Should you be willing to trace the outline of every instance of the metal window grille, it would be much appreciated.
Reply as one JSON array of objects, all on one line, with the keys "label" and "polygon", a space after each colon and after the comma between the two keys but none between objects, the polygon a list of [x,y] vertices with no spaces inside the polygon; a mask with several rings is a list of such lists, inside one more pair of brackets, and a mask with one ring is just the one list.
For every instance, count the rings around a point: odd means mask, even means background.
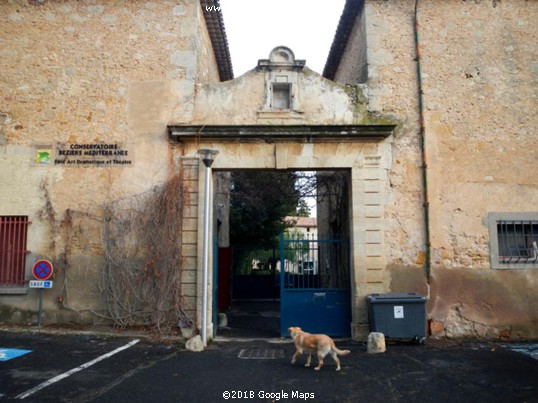
[{"label": "metal window grille", "polygon": [[27,216],[0,216],[0,287],[9,287],[24,285],[26,256],[27,252],[26,248],[27,234],[27,229],[29,222]]},{"label": "metal window grille", "polygon": [[506,221],[502,220],[497,222],[497,229],[499,252],[499,263],[534,263],[538,262],[538,221],[531,220],[521,221]]}]

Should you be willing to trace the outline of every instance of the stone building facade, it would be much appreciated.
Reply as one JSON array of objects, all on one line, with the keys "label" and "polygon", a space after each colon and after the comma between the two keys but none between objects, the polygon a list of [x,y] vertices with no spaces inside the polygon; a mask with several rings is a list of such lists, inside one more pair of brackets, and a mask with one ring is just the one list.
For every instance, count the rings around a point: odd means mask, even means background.
[{"label": "stone building facade", "polygon": [[[3,322],[34,323],[37,306],[37,289],[28,289],[28,281],[32,279],[32,265],[39,259],[48,259],[54,265],[53,288],[43,292],[43,310],[47,322],[93,322],[103,293],[101,273],[106,253],[104,224],[111,204],[120,211],[133,211],[146,194],[180,172],[168,140],[167,124],[172,121],[191,121],[197,85],[229,79],[233,76],[221,13],[217,9],[218,3],[191,0],[179,1],[150,1],[4,1],[0,6],[0,148],[0,214],[3,218],[1,259],[3,270],[0,291],[0,310]],[[16,229],[6,224],[9,217],[25,217],[29,223],[23,234],[27,241],[15,255],[27,261],[21,278],[5,271],[15,270],[9,256],[15,247]],[[190,291],[191,279],[182,279],[182,291],[192,314],[196,310],[195,295]],[[134,252],[136,260],[144,252]]]},{"label": "stone building facade", "polygon": [[[0,316],[7,323],[30,323],[35,319],[37,291],[28,287],[34,261],[47,258],[55,265],[54,288],[43,292],[47,322],[96,322],[107,304],[120,311],[125,308],[111,295],[103,302],[111,277],[132,267],[154,275],[149,285],[144,275],[144,291],[168,292],[181,302],[181,319],[200,329],[204,322],[203,307],[208,303],[206,330],[211,334],[214,324],[211,292],[208,301],[203,300],[204,183],[207,175],[197,150],[218,149],[211,180],[233,169],[310,170],[342,170],[349,174],[347,209],[350,242],[351,334],[359,340],[369,332],[366,296],[372,293],[417,291],[427,296],[428,327],[433,335],[535,338],[538,334],[536,282],[538,263],[532,256],[532,243],[518,263],[501,248],[503,224],[513,233],[536,234],[538,196],[536,114],[538,68],[536,58],[538,3],[522,0],[492,1],[375,0],[347,1],[323,76],[312,71],[286,47],[277,47],[250,72],[233,80],[222,18],[212,1],[67,1],[7,1],[0,4],[0,148],[0,217],[27,218],[26,262],[22,282],[0,286]],[[180,253],[166,263],[179,268],[175,291],[165,287],[164,275],[147,256],[160,255],[153,247],[163,234]],[[217,202],[210,212],[210,239],[220,233],[215,221],[226,217],[226,190],[217,185]],[[173,217],[158,214],[160,204],[178,208],[178,226]],[[153,244],[138,245],[142,230],[133,231],[136,223],[154,238]],[[171,188],[179,198],[167,198],[164,189],[178,180],[181,186]],[[139,292],[117,286],[126,294]],[[215,281],[209,274],[209,290]]]},{"label": "stone building facade", "polygon": [[[349,333],[359,338],[368,333],[368,320],[364,302],[367,293],[379,291],[380,275],[384,266],[384,256],[380,255],[383,208],[382,203],[388,184],[386,176],[391,135],[395,127],[391,119],[367,111],[362,87],[350,87],[327,80],[307,67],[304,60],[297,59],[290,48],[279,46],[272,50],[268,59],[260,59],[257,66],[242,76],[228,82],[204,84],[198,87],[191,124],[169,124],[172,142],[178,142],[177,151],[182,157],[182,163],[192,167],[191,189],[199,189],[195,197],[198,201],[189,212],[193,230],[188,246],[194,261],[184,270],[190,270],[193,277],[199,270],[199,256],[202,256],[203,233],[200,220],[204,213],[202,203],[206,171],[199,172],[196,153],[199,148],[219,150],[219,154],[212,165],[213,172],[225,172],[236,169],[311,171],[341,170],[349,173],[350,190],[347,204],[347,224],[351,246],[350,258],[353,262],[348,270],[349,282],[356,284],[351,290],[350,302],[352,313]],[[287,92],[287,105],[282,108],[280,93],[282,86]],[[202,284],[198,283],[198,296],[202,291]],[[213,240],[214,227],[208,238]]]},{"label": "stone building facade", "polygon": [[[431,332],[435,335],[536,338],[538,332],[537,299],[538,263],[536,259],[536,222],[538,218],[538,175],[533,174],[538,158],[537,78],[538,30],[533,22],[538,18],[538,3],[521,0],[497,1],[366,0],[347,2],[325,70],[324,75],[338,82],[365,85],[368,92],[368,110],[392,116],[398,125],[393,138],[388,172],[389,192],[385,201],[383,252],[387,260],[382,288],[386,291],[419,291],[429,296],[428,311]],[[508,258],[498,251],[503,225],[510,229],[505,234],[519,234],[519,249],[514,247]]]}]

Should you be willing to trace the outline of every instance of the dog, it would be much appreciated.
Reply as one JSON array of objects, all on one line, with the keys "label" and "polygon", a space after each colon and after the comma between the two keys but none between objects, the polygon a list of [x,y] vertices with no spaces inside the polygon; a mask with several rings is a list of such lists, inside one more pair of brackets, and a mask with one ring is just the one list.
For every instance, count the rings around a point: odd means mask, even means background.
[{"label": "dog", "polygon": [[310,367],[312,354],[316,350],[318,359],[318,365],[314,370],[320,370],[323,365],[323,360],[329,353],[337,365],[336,371],[340,371],[340,361],[337,355],[344,356],[349,354],[350,350],[341,350],[336,347],[334,341],[329,336],[322,334],[312,334],[305,332],[299,327],[290,327],[288,330],[295,344],[296,350],[295,354],[293,355],[291,363],[295,364],[297,358],[305,352],[309,355],[305,367]]}]

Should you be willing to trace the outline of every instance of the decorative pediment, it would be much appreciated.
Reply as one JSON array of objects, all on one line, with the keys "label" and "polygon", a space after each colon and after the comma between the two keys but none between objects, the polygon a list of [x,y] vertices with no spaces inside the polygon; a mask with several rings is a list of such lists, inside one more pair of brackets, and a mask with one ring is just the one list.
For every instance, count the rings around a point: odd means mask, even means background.
[{"label": "decorative pediment", "polygon": [[285,70],[302,70],[305,65],[305,60],[296,60],[294,54],[291,49],[284,46],[278,46],[271,51],[268,59],[262,59],[258,61],[258,69],[261,70],[271,71],[276,69]]},{"label": "decorative pediment", "polygon": [[302,73],[305,65],[305,60],[296,60],[294,54],[290,48],[280,46],[273,49],[270,54],[268,59],[263,59],[258,61],[258,71],[265,71],[265,91],[264,102],[261,109],[258,112],[258,118],[269,122],[273,119],[292,119],[296,121],[302,121],[302,110],[300,106],[301,101],[298,86],[298,74]]},{"label": "decorative pediment", "polygon": [[[271,51],[268,58],[259,60],[256,68],[233,80],[221,83],[198,84],[194,100],[195,104],[193,110],[177,108],[177,120],[170,124],[206,125],[205,134],[208,126],[236,127],[297,126],[315,128],[314,132],[323,133],[318,128],[329,126],[342,126],[353,127],[364,125],[365,128],[395,124],[392,118],[370,113],[368,107],[368,95],[366,86],[345,85],[328,80],[306,66],[304,60],[297,60],[292,50],[284,46],[278,46]],[[292,128],[289,133],[300,133],[300,129]],[[353,132],[362,133],[373,133],[368,129]],[[178,105],[184,104],[180,98]],[[259,137],[259,131],[254,134]]]}]

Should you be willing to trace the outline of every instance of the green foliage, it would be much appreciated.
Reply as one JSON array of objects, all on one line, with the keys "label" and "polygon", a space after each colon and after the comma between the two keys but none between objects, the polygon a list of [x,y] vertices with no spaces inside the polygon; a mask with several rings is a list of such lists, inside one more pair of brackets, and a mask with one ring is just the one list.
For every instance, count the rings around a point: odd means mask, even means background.
[{"label": "green foliage", "polygon": [[300,196],[299,192],[295,188],[296,175],[292,172],[252,171],[238,171],[231,174],[232,185],[230,205],[230,237],[233,245],[273,245],[278,235],[288,227],[284,220],[287,215],[295,215]]},{"label": "green foliage", "polygon": [[[271,266],[274,260],[279,255],[275,254],[275,249],[256,249],[252,250],[236,249],[234,259],[233,273],[236,275],[272,275],[273,273]],[[278,245],[275,245],[275,248],[278,252]],[[253,268],[255,264],[256,269]]]},{"label": "green foliage", "polygon": [[300,199],[298,205],[296,215],[296,216],[303,217],[309,217],[310,215],[310,208],[307,203],[306,200],[302,199]]}]

